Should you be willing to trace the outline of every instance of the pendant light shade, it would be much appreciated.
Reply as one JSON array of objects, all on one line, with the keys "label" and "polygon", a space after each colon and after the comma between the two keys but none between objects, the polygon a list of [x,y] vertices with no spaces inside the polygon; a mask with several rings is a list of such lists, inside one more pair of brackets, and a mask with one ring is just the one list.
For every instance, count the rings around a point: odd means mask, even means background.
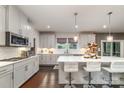
[{"label": "pendant light shade", "polygon": [[77,42],[78,41],[78,37],[76,36],[74,36],[74,41]]},{"label": "pendant light shade", "polygon": [[108,42],[112,42],[113,40],[113,36],[111,34],[111,18],[112,12],[110,12],[108,13],[109,19],[109,35],[107,36],[107,40]]},{"label": "pendant light shade", "polygon": [[[77,17],[78,13],[74,13],[75,19],[75,25],[74,23],[75,32],[76,32],[78,28],[77,21]],[[78,36],[74,36],[73,38],[76,43],[78,40]]]},{"label": "pendant light shade", "polygon": [[108,42],[112,42],[113,40],[113,36],[109,35],[108,37],[107,35],[107,40]]}]

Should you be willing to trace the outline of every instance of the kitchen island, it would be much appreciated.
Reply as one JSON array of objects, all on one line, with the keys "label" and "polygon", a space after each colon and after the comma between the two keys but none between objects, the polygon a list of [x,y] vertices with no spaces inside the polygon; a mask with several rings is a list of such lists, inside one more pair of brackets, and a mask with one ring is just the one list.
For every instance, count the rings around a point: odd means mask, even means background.
[{"label": "kitchen island", "polygon": [[[71,63],[75,62],[78,63],[78,72],[73,72],[72,75],[73,80],[72,81],[73,84],[88,84],[88,72],[86,72],[83,68],[85,65],[86,67],[86,62],[101,62],[101,66],[104,67],[109,67],[111,62],[124,62],[124,58],[116,57],[100,57],[97,59],[89,58],[85,58],[82,56],[60,56],[57,61],[59,64],[59,84],[66,84],[68,83],[67,76],[68,78],[68,74],[66,71],[65,73],[63,69],[64,67],[64,63],[71,62],[69,63],[73,62]],[[92,77],[91,83],[94,84],[109,84],[109,73],[103,70],[99,71],[101,72],[92,72],[91,78]],[[123,80],[124,75],[123,73],[119,74],[121,73],[115,73],[113,74],[112,75],[112,84],[115,85],[124,85],[124,78]]]}]

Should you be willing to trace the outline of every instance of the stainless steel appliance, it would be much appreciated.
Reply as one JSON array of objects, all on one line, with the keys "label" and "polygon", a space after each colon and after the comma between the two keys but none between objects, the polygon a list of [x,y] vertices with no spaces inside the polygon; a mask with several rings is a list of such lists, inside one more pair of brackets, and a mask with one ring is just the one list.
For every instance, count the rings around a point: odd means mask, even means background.
[{"label": "stainless steel appliance", "polygon": [[16,34],[11,32],[6,32],[6,46],[28,46],[29,41],[28,38],[24,37],[21,35]]}]

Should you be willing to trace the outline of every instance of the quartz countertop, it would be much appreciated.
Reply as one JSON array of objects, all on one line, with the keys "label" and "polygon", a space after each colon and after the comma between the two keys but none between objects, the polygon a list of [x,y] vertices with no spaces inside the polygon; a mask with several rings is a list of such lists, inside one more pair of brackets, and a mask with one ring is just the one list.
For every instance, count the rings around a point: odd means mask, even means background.
[{"label": "quartz countertop", "polygon": [[36,55],[32,56],[22,59],[15,61],[0,61],[0,67],[3,67],[8,65],[12,65],[19,62],[29,59],[33,57],[37,56],[39,55]]},{"label": "quartz countertop", "polygon": [[5,62],[0,62],[0,67],[4,67],[5,66],[14,64],[14,62],[7,62],[3,61]]},{"label": "quartz countertop", "polygon": [[57,60],[57,62],[124,62],[124,58],[118,57],[105,57],[101,56],[101,57],[97,59],[89,58],[85,58],[82,56],[60,56]]}]

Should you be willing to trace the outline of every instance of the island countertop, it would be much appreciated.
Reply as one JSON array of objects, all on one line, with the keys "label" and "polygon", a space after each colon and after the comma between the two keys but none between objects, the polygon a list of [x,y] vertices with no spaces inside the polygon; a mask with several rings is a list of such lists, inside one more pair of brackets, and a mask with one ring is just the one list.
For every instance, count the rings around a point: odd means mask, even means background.
[{"label": "island countertop", "polygon": [[82,56],[60,56],[57,60],[57,62],[124,62],[124,58],[118,57],[105,57],[101,56],[101,57],[97,59],[89,58],[85,58]]}]

